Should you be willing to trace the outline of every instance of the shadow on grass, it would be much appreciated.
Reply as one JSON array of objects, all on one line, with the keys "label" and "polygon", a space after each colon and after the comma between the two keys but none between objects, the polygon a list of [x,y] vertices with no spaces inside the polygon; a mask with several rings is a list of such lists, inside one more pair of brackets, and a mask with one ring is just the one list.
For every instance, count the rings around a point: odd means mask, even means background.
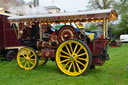
[{"label": "shadow on grass", "polygon": [[106,72],[101,68],[96,68],[94,69],[89,69],[82,75],[84,76],[97,75],[101,73],[102,73]]},{"label": "shadow on grass", "polygon": [[[36,69],[35,69],[36,71],[41,71],[46,73],[52,73],[57,75],[65,75],[64,73],[63,73],[59,70],[59,68],[57,67],[55,62],[49,61],[45,65],[37,66]],[[87,72],[84,73],[83,76],[94,75],[94,74],[96,75],[100,73],[104,73],[104,69],[101,68],[95,68],[95,69],[88,69]],[[82,76],[81,74],[80,76]],[[66,75],[66,76],[68,76]]]},{"label": "shadow on grass", "polygon": [[[18,66],[15,60],[11,62],[5,62],[4,60],[3,65],[9,64],[10,65],[11,65],[10,70],[11,72],[11,70],[14,71],[15,69],[15,72],[19,75],[21,75],[17,73],[23,73],[27,75],[30,74],[28,75],[32,75],[36,73],[38,75],[45,75],[43,74],[47,75],[51,75],[49,76],[54,75],[58,75],[60,78],[60,76],[67,77],[71,77],[69,76],[68,76],[61,72],[57,66],[55,62],[49,61],[44,65],[38,66],[34,69],[32,70],[28,70],[28,71],[23,69]],[[86,77],[90,75],[97,75],[101,73],[104,73],[104,69],[100,68],[95,68],[97,69],[87,69],[89,70],[82,75],[79,76],[85,76],[83,77],[87,76]],[[12,68],[13,66],[13,69],[11,69]]]},{"label": "shadow on grass", "polygon": [[39,71],[40,71],[44,72],[49,73],[62,74],[61,72],[56,65],[56,63],[51,61],[48,61],[45,65],[41,65],[36,67],[34,70]]}]

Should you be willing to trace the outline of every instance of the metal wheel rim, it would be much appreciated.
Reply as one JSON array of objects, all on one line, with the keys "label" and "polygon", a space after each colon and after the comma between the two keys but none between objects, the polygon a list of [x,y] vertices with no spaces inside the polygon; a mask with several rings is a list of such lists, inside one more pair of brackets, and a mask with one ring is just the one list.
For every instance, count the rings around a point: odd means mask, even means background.
[{"label": "metal wheel rim", "polygon": [[31,69],[35,68],[35,67],[37,63],[37,56],[35,52],[31,49],[28,48],[25,48],[21,49],[18,53],[17,58],[17,62],[20,68],[22,68],[26,70],[31,70]]},{"label": "metal wheel rim", "polygon": [[[58,66],[59,69],[64,73],[71,76],[77,76],[83,73],[84,73],[88,66],[89,62],[89,57],[87,49],[84,47],[85,46],[80,43],[80,42],[72,40],[68,40],[70,41],[66,41],[61,44],[58,49],[56,53],[56,62]],[[74,48],[72,44],[74,43],[76,44]],[[67,49],[65,52],[63,49],[63,48]],[[73,56],[74,58],[72,59],[71,57]],[[82,52],[83,50],[83,54]]]}]

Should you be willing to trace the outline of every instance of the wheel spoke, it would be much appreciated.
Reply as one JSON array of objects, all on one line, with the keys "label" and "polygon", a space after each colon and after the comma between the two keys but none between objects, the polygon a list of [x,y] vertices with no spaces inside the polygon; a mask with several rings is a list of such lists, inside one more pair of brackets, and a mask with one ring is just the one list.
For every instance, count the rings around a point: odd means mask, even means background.
[{"label": "wheel spoke", "polygon": [[68,53],[62,50],[60,51],[63,52],[65,54],[70,56]]},{"label": "wheel spoke", "polygon": [[77,57],[81,56],[86,55],[86,53],[82,53],[82,54],[77,55]]},{"label": "wheel spoke", "polygon": [[77,67],[80,73],[81,70],[77,62],[75,62]]},{"label": "wheel spoke", "polygon": [[26,58],[23,54],[21,55],[25,58]]},{"label": "wheel spoke", "polygon": [[30,58],[34,56],[34,54],[30,56]]},{"label": "wheel spoke", "polygon": [[30,66],[30,65],[28,61],[27,62],[29,68]]},{"label": "wheel spoke", "polygon": [[26,60],[24,67],[26,67],[27,63],[27,62]]},{"label": "wheel spoke", "polygon": [[71,56],[70,50],[69,49],[67,45],[65,46],[70,56]]},{"label": "wheel spoke", "polygon": [[68,73],[69,72],[72,66],[72,63],[71,63],[68,69]]},{"label": "wheel spoke", "polygon": [[33,61],[32,63],[31,59],[29,62],[33,65],[34,63]]},{"label": "wheel spoke", "polygon": [[70,62],[69,60],[64,66],[65,69]]},{"label": "wheel spoke", "polygon": [[20,59],[24,60],[26,58],[21,58],[20,56]]},{"label": "wheel spoke", "polygon": [[61,55],[58,56],[65,58],[69,58],[69,56]]},{"label": "wheel spoke", "polygon": [[73,53],[73,51],[71,43],[69,43],[70,49],[71,49],[71,53]]},{"label": "wheel spoke", "polygon": [[73,51],[74,54],[76,50],[78,46],[78,45],[77,43],[74,49],[74,53]]},{"label": "wheel spoke", "polygon": [[25,62],[27,60],[23,59],[25,60],[21,61],[21,64]]},{"label": "wheel spoke", "polygon": [[31,61],[35,61],[35,59],[30,59]]},{"label": "wheel spoke", "polygon": [[28,58],[31,51],[29,50],[27,54],[27,56]]},{"label": "wheel spoke", "polygon": [[73,65],[74,72],[76,72],[76,69],[74,61],[72,61]]},{"label": "wheel spoke", "polygon": [[84,66],[86,65],[81,62],[77,60],[75,60],[75,61]]},{"label": "wheel spoke", "polygon": [[62,61],[60,62],[63,63],[70,60],[71,59],[66,59]]},{"label": "wheel spoke", "polygon": [[82,58],[77,58],[77,59],[85,61],[88,61],[87,57],[86,59]]},{"label": "wheel spoke", "polygon": [[76,54],[78,54],[82,48],[83,47],[80,47]]}]

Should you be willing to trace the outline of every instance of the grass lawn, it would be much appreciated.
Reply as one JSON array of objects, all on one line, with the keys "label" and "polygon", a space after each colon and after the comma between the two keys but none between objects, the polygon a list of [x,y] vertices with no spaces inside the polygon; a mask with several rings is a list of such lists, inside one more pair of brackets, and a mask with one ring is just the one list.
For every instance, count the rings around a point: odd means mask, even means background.
[{"label": "grass lawn", "polygon": [[16,61],[8,62],[4,61],[0,61],[0,85],[128,85],[128,71],[126,72],[125,70],[126,66],[128,63],[128,44],[123,44],[122,47],[117,47],[113,48],[109,47],[108,51],[110,56],[110,60],[108,61],[102,66],[101,67],[97,66],[96,69],[90,69],[83,75],[77,77],[73,77],[67,76],[64,74],[60,72],[55,63],[56,62],[48,61],[46,65],[42,66],[38,66],[36,69],[28,71],[21,69],[17,66]]}]

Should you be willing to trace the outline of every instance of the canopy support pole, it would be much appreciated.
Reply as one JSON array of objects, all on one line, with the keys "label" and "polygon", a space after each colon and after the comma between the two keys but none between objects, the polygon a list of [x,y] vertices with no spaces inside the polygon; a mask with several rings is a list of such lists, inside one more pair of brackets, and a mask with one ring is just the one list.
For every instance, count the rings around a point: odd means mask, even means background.
[{"label": "canopy support pole", "polygon": [[17,29],[14,25],[13,23],[12,26],[14,29],[17,40],[18,38],[18,32],[16,32]]},{"label": "canopy support pole", "polygon": [[105,24],[105,19],[104,17],[103,24],[103,30],[104,40],[106,36],[106,34],[105,30],[106,32]]},{"label": "canopy support pole", "polygon": [[42,41],[42,26],[40,22],[39,26],[40,24],[40,41]]},{"label": "canopy support pole", "polygon": [[20,36],[19,32],[20,34],[20,29],[21,23],[17,22],[18,25],[17,30],[18,31],[17,35],[17,39],[18,39],[20,38],[19,34]]},{"label": "canopy support pole", "polygon": [[106,37],[108,37],[108,19],[106,19]]},{"label": "canopy support pole", "polygon": [[103,23],[103,31],[104,39],[108,37],[108,19],[104,18]]}]

